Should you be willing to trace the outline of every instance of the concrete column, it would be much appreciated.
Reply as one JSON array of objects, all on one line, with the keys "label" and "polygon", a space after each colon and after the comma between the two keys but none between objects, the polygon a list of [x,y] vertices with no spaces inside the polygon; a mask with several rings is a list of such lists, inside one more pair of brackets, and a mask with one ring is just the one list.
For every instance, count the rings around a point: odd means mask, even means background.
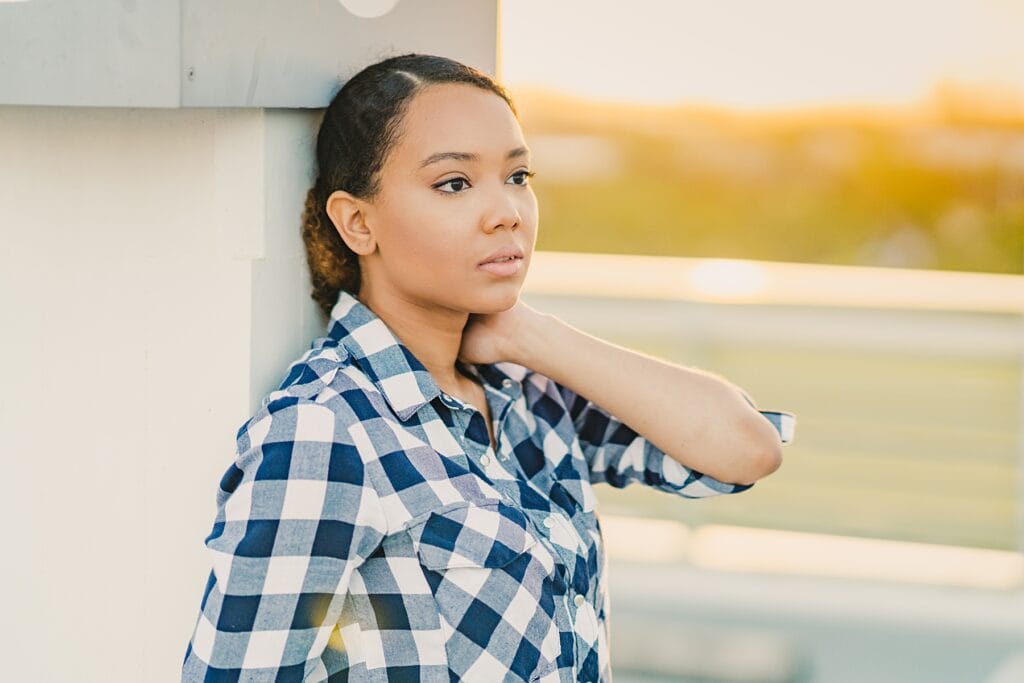
[{"label": "concrete column", "polygon": [[283,376],[286,365],[324,330],[309,288],[299,229],[305,192],[313,180],[312,153],[320,109],[161,109],[0,106],[0,305],[4,329],[0,350],[0,516],[4,521],[5,550],[0,575],[6,597],[0,618],[6,642],[3,679],[41,681],[176,681],[209,567],[202,540],[213,522],[218,478],[233,460],[235,431]]}]

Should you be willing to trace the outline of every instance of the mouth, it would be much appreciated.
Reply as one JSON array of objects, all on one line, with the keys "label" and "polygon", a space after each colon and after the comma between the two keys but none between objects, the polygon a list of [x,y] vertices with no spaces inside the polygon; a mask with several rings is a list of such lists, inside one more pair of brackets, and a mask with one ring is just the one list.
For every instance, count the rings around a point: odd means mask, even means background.
[{"label": "mouth", "polygon": [[523,257],[512,256],[493,260],[478,264],[478,268],[497,275],[504,276],[514,275],[521,269]]},{"label": "mouth", "polygon": [[484,265],[492,263],[504,263],[509,262],[515,260],[519,260],[523,257],[513,256],[508,256],[510,257],[505,257],[494,259],[484,262],[478,265]]},{"label": "mouth", "polygon": [[509,244],[493,252],[483,261],[477,264],[482,265],[490,263],[497,263],[510,262],[513,260],[521,260],[525,255],[524,251],[516,245]]}]

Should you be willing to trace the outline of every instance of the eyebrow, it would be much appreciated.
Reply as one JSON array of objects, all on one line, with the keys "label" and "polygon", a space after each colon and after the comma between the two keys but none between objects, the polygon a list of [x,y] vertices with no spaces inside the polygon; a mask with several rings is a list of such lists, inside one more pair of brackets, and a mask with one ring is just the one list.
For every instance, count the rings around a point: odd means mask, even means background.
[{"label": "eyebrow", "polygon": [[[432,154],[421,162],[419,168],[423,168],[434,163],[447,159],[452,159],[460,161],[474,162],[479,160],[479,155],[471,153],[450,151],[446,152],[439,152]],[[512,149],[506,156],[506,160],[512,160],[512,159],[529,155],[529,150],[523,146]]]}]

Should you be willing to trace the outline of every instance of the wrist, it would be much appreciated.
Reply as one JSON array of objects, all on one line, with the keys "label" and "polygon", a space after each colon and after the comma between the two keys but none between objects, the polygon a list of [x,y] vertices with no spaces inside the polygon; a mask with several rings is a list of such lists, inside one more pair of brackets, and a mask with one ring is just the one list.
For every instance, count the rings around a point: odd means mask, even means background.
[{"label": "wrist", "polygon": [[558,321],[553,315],[527,308],[528,314],[523,317],[516,329],[514,336],[509,340],[508,357],[513,362],[537,371],[537,360],[542,358],[546,352],[551,327]]}]

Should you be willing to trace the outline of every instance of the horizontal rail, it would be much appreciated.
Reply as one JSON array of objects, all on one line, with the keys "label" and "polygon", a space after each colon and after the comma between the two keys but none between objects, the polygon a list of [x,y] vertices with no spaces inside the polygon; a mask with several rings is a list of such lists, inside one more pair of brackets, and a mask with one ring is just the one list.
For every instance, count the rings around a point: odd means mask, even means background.
[{"label": "horizontal rail", "polygon": [[1003,313],[1024,313],[1024,275],[840,265],[829,265],[753,260],[538,251],[533,254],[524,290],[541,294],[574,295],[684,300],[720,303],[751,303],[859,307],[878,309],[917,309]]}]

